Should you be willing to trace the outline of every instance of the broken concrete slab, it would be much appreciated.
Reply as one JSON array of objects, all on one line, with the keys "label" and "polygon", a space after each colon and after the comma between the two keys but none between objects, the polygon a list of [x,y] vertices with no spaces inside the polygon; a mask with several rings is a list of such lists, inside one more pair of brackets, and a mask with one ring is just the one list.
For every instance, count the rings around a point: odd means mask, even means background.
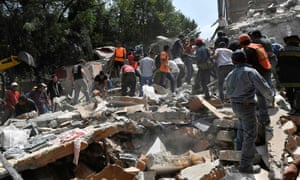
[{"label": "broken concrete slab", "polygon": [[227,161],[239,162],[241,158],[241,151],[227,150],[222,150],[218,153],[220,153],[219,158],[220,160]]},{"label": "broken concrete slab", "polygon": [[234,139],[236,134],[234,131],[220,130],[217,135],[216,139],[219,141],[229,142],[233,142]]},{"label": "broken concrete slab", "polygon": [[137,112],[133,114],[128,114],[128,117],[133,120],[137,121],[141,119],[142,118],[146,118],[153,121],[167,122],[176,123],[185,123],[190,121],[190,114],[187,112]]},{"label": "broken concrete slab", "polygon": [[215,119],[213,122],[213,126],[220,128],[227,128],[225,129],[230,128],[236,129],[237,127],[238,121],[235,119],[226,120],[228,119],[221,120],[219,119]]}]

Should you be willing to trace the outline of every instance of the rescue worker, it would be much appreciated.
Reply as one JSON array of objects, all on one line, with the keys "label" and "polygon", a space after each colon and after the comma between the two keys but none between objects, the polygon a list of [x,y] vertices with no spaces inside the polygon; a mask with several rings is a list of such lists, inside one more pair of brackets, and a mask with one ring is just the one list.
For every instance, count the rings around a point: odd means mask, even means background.
[{"label": "rescue worker", "polygon": [[232,54],[232,50],[226,48],[226,43],[224,42],[220,42],[219,44],[219,48],[216,49],[215,52],[214,56],[212,58],[213,60],[214,58],[217,63],[218,67],[217,71],[218,85],[219,98],[224,104],[224,82],[225,78],[228,74],[234,67],[234,66],[231,59]]},{"label": "rescue worker", "polygon": [[140,82],[140,93],[139,95],[140,97],[143,96],[143,85],[148,84],[148,85],[152,85],[153,79],[153,72],[155,69],[155,64],[154,59],[155,55],[154,52],[151,51],[149,54],[149,56],[147,56],[141,59],[139,62],[140,65],[139,66],[141,75]]},{"label": "rescue worker", "polygon": [[227,75],[226,80],[227,94],[231,101],[233,111],[236,115],[238,119],[238,124],[237,135],[234,142],[235,150],[241,151],[241,157],[240,162],[238,168],[239,172],[244,173],[259,173],[260,169],[260,166],[252,164],[255,156],[256,150],[255,142],[257,135],[257,129],[256,108],[255,95],[256,91],[260,91],[262,95],[268,99],[272,98],[273,93],[270,87],[263,77],[253,68],[248,66],[246,63],[246,54],[241,50],[237,50],[232,54],[232,58],[233,64],[236,64],[236,67]]},{"label": "rescue worker", "polygon": [[116,47],[114,51],[113,60],[113,69],[115,73],[115,77],[118,77],[119,76],[118,72],[119,73],[121,68],[124,64],[126,57],[127,53],[125,48],[123,46],[122,48],[122,43],[119,41],[116,42]]},{"label": "rescue worker", "polygon": [[169,63],[169,57],[168,55],[170,51],[170,47],[167,45],[165,45],[162,52],[161,52],[159,56],[160,56],[160,82],[160,86],[166,87],[165,82],[165,78],[169,79],[171,84],[171,89],[172,93],[175,93],[176,85],[176,81],[170,70]]},{"label": "rescue worker", "polygon": [[184,48],[183,56],[183,60],[186,68],[186,73],[185,82],[187,82],[187,84],[191,84],[191,82],[193,75],[194,70],[193,69],[193,60],[190,56],[194,54],[194,49],[192,43],[193,42],[195,41],[191,39],[192,40],[186,41]]},{"label": "rescue worker", "polygon": [[299,71],[300,67],[300,38],[296,35],[291,35],[293,36],[288,36],[284,38],[284,41],[286,45],[279,53],[278,60],[278,66],[277,64],[278,73],[280,84],[280,86],[285,88],[286,92],[286,96],[291,108],[290,114],[299,114],[300,112],[300,75]]},{"label": "rescue worker", "polygon": [[62,96],[63,92],[63,88],[61,84],[58,80],[58,78],[56,74],[52,74],[54,75],[51,75],[51,81],[48,83],[47,88],[47,94],[50,98],[52,103],[53,103],[53,98]]},{"label": "rescue worker", "polygon": [[213,40],[216,34],[220,31],[224,32],[225,29],[228,24],[226,19],[221,15],[219,15],[219,18],[210,26],[212,27],[216,24],[218,23],[218,26],[215,30],[211,38],[211,40]]},{"label": "rescue worker", "polygon": [[106,91],[110,88],[111,88],[111,86],[107,75],[105,75],[104,71],[100,71],[98,75],[95,76],[94,81],[94,85],[93,90],[99,90],[101,94],[105,94]]},{"label": "rescue worker", "polygon": [[196,38],[195,41],[196,46],[197,46],[195,54],[195,56],[189,56],[191,57],[196,61],[198,68],[197,76],[196,77],[194,81],[193,90],[192,89],[193,94],[199,93],[200,86],[200,84],[202,88],[205,96],[203,97],[206,99],[210,99],[210,95],[208,87],[208,85],[210,81],[210,77],[211,69],[207,68],[202,68],[202,64],[207,63],[205,62],[210,61],[210,56],[209,51],[201,38]]},{"label": "rescue worker", "polygon": [[48,112],[50,110],[49,108],[51,104],[51,102],[48,96],[47,95],[45,88],[47,87],[47,85],[43,83],[39,83],[36,90],[32,90],[29,94],[28,97],[34,101],[37,106],[39,114],[43,114]]},{"label": "rescue worker", "polygon": [[18,102],[15,106],[16,117],[18,117],[23,114],[26,113],[28,113],[34,111],[37,113],[39,112],[38,109],[38,108],[34,101],[30,99],[23,95],[22,95],[18,98]]},{"label": "rescue worker", "polygon": [[[271,79],[271,65],[268,59],[266,52],[261,44],[252,43],[251,40],[250,36],[247,34],[243,34],[239,36],[239,41],[241,46],[245,52],[247,56],[247,63],[249,64],[259,72],[261,76],[263,76],[267,82],[268,82],[270,87],[272,86]],[[266,126],[270,124],[270,118],[268,112],[268,107],[266,99],[260,92],[261,91],[257,91],[256,96],[257,96],[259,113],[259,121],[262,125]],[[259,51],[261,52],[256,52]]]},{"label": "rescue worker", "polygon": [[73,103],[75,106],[78,102],[79,96],[80,91],[82,91],[85,96],[86,102],[88,103],[90,102],[89,89],[88,84],[89,80],[87,75],[84,69],[86,62],[84,59],[79,59],[78,62],[78,64],[74,65],[72,70],[71,77],[72,86],[74,87],[74,91],[75,91],[74,95],[74,99]]},{"label": "rescue worker", "polygon": [[20,96],[20,92],[18,90],[18,83],[16,82],[12,82],[9,90],[8,91],[5,96],[5,104],[3,117],[1,119],[0,125],[2,125],[6,120],[15,116],[15,105],[17,104],[19,96]]},{"label": "rescue worker", "polygon": [[[135,70],[131,65],[126,64],[121,67],[120,75],[121,79],[121,95],[123,96],[127,96],[127,95],[131,96],[135,96],[136,83],[136,79]],[[130,90],[129,93],[127,92],[129,87]]]}]

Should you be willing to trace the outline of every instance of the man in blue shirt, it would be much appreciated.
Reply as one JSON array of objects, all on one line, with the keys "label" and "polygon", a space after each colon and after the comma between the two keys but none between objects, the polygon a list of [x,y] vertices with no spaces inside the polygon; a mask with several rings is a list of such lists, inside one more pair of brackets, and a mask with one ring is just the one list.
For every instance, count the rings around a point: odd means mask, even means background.
[{"label": "man in blue shirt", "polygon": [[260,171],[260,167],[257,165],[253,165],[253,161],[255,156],[256,149],[255,148],[255,142],[257,135],[257,122],[255,108],[256,110],[256,105],[255,94],[257,89],[262,95],[268,99],[272,99],[273,92],[272,90],[266,81],[256,70],[246,63],[246,54],[240,50],[236,50],[232,55],[232,60],[236,67],[230,72],[226,78],[227,94],[230,99],[232,104],[232,108],[238,119],[238,128],[237,135],[235,141],[235,150],[241,150],[241,158],[238,170],[243,173],[257,173]]}]

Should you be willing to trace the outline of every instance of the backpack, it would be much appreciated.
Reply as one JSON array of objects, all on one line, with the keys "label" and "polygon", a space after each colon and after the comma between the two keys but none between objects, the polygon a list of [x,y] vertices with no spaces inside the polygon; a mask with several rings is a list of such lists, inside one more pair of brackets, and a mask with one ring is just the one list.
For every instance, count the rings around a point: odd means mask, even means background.
[{"label": "backpack", "polygon": [[270,70],[271,68],[272,67],[270,62],[268,58],[268,55],[264,48],[261,44],[251,43],[247,46],[247,47],[255,50],[256,52],[257,58],[258,60],[260,65],[265,69]]}]

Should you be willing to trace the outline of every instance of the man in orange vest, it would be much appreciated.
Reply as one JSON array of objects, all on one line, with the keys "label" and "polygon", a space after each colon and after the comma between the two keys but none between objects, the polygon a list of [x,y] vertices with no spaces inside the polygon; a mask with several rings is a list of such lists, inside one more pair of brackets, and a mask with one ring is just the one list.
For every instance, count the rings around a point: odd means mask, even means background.
[{"label": "man in orange vest", "polygon": [[161,74],[160,78],[160,82],[159,84],[164,87],[166,87],[165,84],[165,78],[169,79],[171,83],[171,90],[173,94],[175,91],[176,85],[176,81],[172,74],[170,70],[169,64],[169,60],[168,55],[170,52],[170,47],[167,45],[165,45],[162,52],[160,54],[160,63],[161,61],[160,70],[160,74]]},{"label": "man in orange vest", "polygon": [[126,50],[123,46],[122,48],[122,43],[118,41],[117,40],[116,47],[114,53],[113,59],[114,65],[114,71],[115,77],[118,77],[121,67],[124,65],[124,62],[126,58],[126,54],[127,54]]},{"label": "man in orange vest", "polygon": [[[271,87],[272,87],[271,78],[271,65],[268,59],[259,58],[260,54],[257,54],[257,48],[261,48],[261,44],[252,43],[251,40],[250,36],[247,34],[243,34],[239,36],[239,41],[241,46],[244,50],[247,56],[247,63],[251,65],[254,68],[261,74]],[[270,118],[268,112],[268,108],[266,99],[258,90],[257,93],[256,93],[259,111],[259,115],[258,119],[261,124],[266,126],[270,124]],[[266,53],[263,47],[264,53]]]}]

